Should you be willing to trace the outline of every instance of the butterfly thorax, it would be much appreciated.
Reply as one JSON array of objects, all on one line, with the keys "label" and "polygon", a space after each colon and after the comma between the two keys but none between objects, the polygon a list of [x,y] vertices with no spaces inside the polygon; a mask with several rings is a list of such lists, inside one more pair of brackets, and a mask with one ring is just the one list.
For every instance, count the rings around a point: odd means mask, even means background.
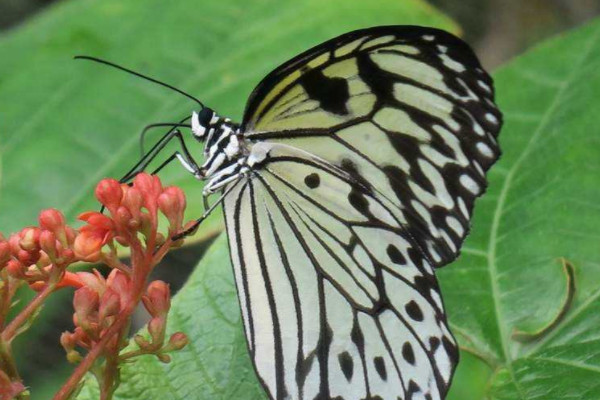
[{"label": "butterfly thorax", "polygon": [[199,113],[194,112],[192,116],[192,132],[196,140],[204,142],[204,163],[200,169],[199,179],[208,180],[204,190],[206,194],[210,194],[220,189],[229,183],[238,179],[248,170],[247,161],[249,153],[249,148],[241,133],[239,125],[226,118],[221,117],[209,108],[203,108]]}]

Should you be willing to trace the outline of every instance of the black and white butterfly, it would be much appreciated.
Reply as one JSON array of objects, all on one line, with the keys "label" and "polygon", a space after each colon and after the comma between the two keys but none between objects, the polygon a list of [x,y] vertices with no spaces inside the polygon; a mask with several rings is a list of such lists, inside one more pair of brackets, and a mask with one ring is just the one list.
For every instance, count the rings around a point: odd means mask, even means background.
[{"label": "black and white butterfly", "polygon": [[190,118],[192,135],[204,144],[204,165],[198,166],[177,129],[172,130],[124,178],[124,182],[145,168],[169,139],[178,138],[183,149],[166,160],[178,159],[197,179],[206,180],[205,197],[222,191],[222,196],[206,213],[223,203],[230,249],[249,352],[260,380],[272,400],[444,399],[458,361],[457,343],[449,330],[435,270],[454,260],[467,233],[474,202],[486,188],[485,173],[500,155],[497,139],[502,117],[495,104],[492,81],[468,46],[454,35],[435,29],[410,26],[385,26],[350,32],[314,47],[273,70],[252,92],[239,126],[204,106]]}]

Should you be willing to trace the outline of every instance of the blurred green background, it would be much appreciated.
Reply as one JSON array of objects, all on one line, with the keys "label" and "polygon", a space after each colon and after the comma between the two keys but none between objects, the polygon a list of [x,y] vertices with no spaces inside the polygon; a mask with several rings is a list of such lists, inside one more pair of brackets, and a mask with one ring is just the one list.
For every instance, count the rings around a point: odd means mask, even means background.
[{"label": "blurred green background", "polygon": [[[535,43],[549,36],[581,24],[600,13],[600,0],[430,0],[429,2],[448,15],[455,19],[463,30],[463,37],[473,46],[487,68],[494,68]],[[41,12],[57,0],[0,0],[0,30],[5,31],[18,26],[36,13]]]},{"label": "blurred green background", "polygon": [[[430,3],[455,20],[462,31],[462,35],[475,49],[486,67],[492,70],[543,39],[578,25],[600,14],[600,0],[431,0]],[[64,360],[63,350],[57,345],[57,338],[60,332],[71,327],[69,313],[57,313],[37,327],[35,337],[22,346],[23,358],[28,360],[20,364],[24,379],[33,389],[33,400],[47,399],[69,369]],[[0,35],[8,35],[35,15],[55,6],[53,0],[0,0]],[[453,399],[480,399],[491,371],[476,359],[463,352],[460,373],[471,376],[469,380],[461,379],[461,383],[469,381],[471,386],[453,388]],[[168,267],[160,270],[169,270],[168,279],[176,288],[184,281],[192,266],[197,262],[210,239],[180,251],[166,260]],[[55,298],[50,306],[56,308],[69,307],[67,296]],[[142,314],[138,320],[145,320]],[[0,64],[6,61],[0,58]]]}]

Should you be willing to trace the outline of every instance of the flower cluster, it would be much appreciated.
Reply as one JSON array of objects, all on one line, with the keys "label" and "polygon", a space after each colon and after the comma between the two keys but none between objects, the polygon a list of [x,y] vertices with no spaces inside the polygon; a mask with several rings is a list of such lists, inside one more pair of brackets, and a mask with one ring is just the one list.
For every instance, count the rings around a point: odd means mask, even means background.
[{"label": "flower cluster", "polygon": [[[53,291],[67,286],[76,288],[73,299],[73,331],[63,333],[60,339],[70,361],[79,363],[73,374],[54,398],[67,399],[85,373],[93,368],[104,398],[110,397],[118,383],[118,363],[143,354],[153,354],[165,363],[170,361],[169,352],[183,348],[187,343],[187,337],[181,332],[175,333],[166,341],[166,324],[170,303],[170,287],[163,281],[148,282],[149,274],[171,247],[181,246],[183,240],[172,241],[172,237],[183,230],[183,218],[186,202],[183,192],[177,187],[163,187],[158,177],[142,173],[135,177],[131,186],[112,179],[104,179],[96,186],[95,195],[107,212],[85,212],[78,217],[85,224],[77,230],[66,225],[64,216],[56,209],[44,210],[39,217],[39,226],[26,228],[6,239],[0,235],[0,339],[8,349],[11,341],[30,324],[43,302]],[[121,353],[127,345],[131,314],[141,302],[152,317],[147,326],[149,339],[137,334],[134,339],[139,349]],[[11,390],[10,397],[0,392],[0,399],[11,398],[22,391],[24,387],[9,356],[9,351],[4,354],[0,351],[0,383]],[[39,293],[8,325],[4,323],[17,288],[24,283]],[[74,262],[103,263],[112,269],[106,278],[95,269],[91,272],[71,272],[66,269]],[[127,264],[120,260],[116,252],[119,247],[128,248],[131,262]],[[165,233],[159,231],[160,214],[169,222]],[[3,370],[2,365],[9,366]]]},{"label": "flower cluster", "polygon": [[77,260],[73,248],[74,243],[77,235],[75,230],[66,226],[64,217],[58,210],[49,209],[42,212],[39,217],[39,227],[28,227],[12,235],[6,240],[0,236],[0,270],[4,270],[13,279],[26,282],[35,289],[40,289],[49,282],[58,283],[66,267]]}]

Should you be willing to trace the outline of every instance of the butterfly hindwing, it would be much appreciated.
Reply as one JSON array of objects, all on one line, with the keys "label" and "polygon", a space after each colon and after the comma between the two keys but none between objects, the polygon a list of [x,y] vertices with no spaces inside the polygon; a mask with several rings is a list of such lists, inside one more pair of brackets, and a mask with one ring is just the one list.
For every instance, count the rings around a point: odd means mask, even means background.
[{"label": "butterfly hindwing", "polygon": [[424,260],[399,222],[367,189],[345,172],[301,151],[281,145],[272,145],[270,149],[268,162],[225,203],[227,226],[250,351],[259,376],[273,399],[341,399],[345,400],[415,398],[441,399],[447,390],[457,357],[456,345],[447,327],[439,290],[432,266]]}]

